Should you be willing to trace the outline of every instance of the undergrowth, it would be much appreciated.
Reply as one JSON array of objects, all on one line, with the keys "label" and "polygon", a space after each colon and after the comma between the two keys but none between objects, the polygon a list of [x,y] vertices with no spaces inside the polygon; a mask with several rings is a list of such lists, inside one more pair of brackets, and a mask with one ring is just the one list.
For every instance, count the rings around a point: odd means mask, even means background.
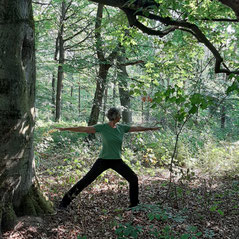
[{"label": "undergrowth", "polygon": [[[223,217],[228,213],[227,204],[227,198],[233,196],[230,202],[230,207],[234,210],[238,209],[237,203],[235,199],[239,194],[239,186],[237,179],[232,180],[231,188],[215,193],[213,187],[215,179],[219,177],[229,177],[233,178],[237,173],[239,169],[239,143],[235,142],[218,141],[209,134],[202,134],[197,137],[191,132],[187,132],[182,135],[179,143],[176,160],[174,166],[172,189],[167,192],[169,185],[168,180],[161,184],[158,188],[164,188],[164,195],[167,195],[168,203],[161,199],[161,203],[143,204],[133,209],[132,212],[143,217],[149,223],[141,224],[135,223],[133,219],[123,220],[116,220],[111,222],[117,238],[140,238],[147,231],[148,238],[181,239],[214,238],[215,232],[207,228],[203,228],[190,222],[188,208],[189,203],[187,198],[193,198],[195,204],[200,205],[200,210],[195,210],[193,217],[200,221],[205,219],[205,213],[209,213],[209,217]],[[87,135],[82,133],[60,132],[54,130],[55,127],[65,127],[70,125],[63,122],[56,124],[52,122],[46,123],[38,122],[35,135],[35,149],[37,171],[39,175],[44,175],[49,179],[45,183],[46,187],[54,192],[56,198],[59,197],[58,187],[65,187],[65,185],[72,185],[87,172],[100,153],[101,141],[99,137],[91,141],[87,140]],[[133,168],[137,173],[142,175],[147,174],[158,175],[158,169],[166,170],[171,158],[174,145],[174,135],[163,131],[161,132],[156,132],[129,134],[126,135],[123,148],[123,160]],[[198,173],[206,175],[205,181],[200,181],[200,194],[197,193],[188,186],[193,185],[196,189],[198,185]],[[96,183],[101,182],[107,183],[109,179],[103,174],[97,178]],[[119,184],[119,189],[124,183],[122,180]],[[88,237],[78,235],[78,239]],[[119,211],[119,218],[123,217]]]},{"label": "undergrowth", "polygon": [[[101,148],[101,141],[99,135],[93,140],[87,140],[87,134],[68,132],[67,131],[61,132],[54,130],[55,127],[67,127],[70,123],[63,122],[59,123],[38,121],[35,132],[35,154],[37,168],[41,163],[42,159],[50,158],[49,165],[55,166],[59,165],[59,171],[62,166],[64,170],[69,166],[71,171],[74,169],[82,171],[89,166],[96,160]],[[236,175],[239,169],[239,142],[234,142],[218,141],[211,135],[206,132],[196,136],[194,132],[190,131],[186,131],[181,137],[178,147],[174,164],[175,168],[189,169],[193,170],[197,169],[205,173],[209,173],[215,175],[221,175],[230,174],[231,176]],[[170,132],[161,130],[163,131],[158,132],[136,133],[126,134],[123,147],[123,153],[122,157],[124,161],[132,167],[137,170],[148,168],[166,168],[170,162],[174,146],[174,140],[175,136]],[[74,122],[70,126],[79,125]],[[86,123],[81,123],[81,125],[86,125]]]}]

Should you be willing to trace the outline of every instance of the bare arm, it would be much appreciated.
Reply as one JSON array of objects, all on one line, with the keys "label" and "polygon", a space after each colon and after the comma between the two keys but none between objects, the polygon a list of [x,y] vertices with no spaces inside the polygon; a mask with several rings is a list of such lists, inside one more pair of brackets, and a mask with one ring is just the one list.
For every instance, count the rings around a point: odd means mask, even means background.
[{"label": "bare arm", "polygon": [[135,132],[146,131],[155,130],[159,130],[159,127],[146,127],[136,126],[132,126],[129,131],[130,132]]},{"label": "bare arm", "polygon": [[93,126],[83,127],[85,126],[81,126],[77,127],[63,128],[55,128],[61,131],[68,131],[75,132],[90,133],[96,133],[96,131],[94,127]]}]

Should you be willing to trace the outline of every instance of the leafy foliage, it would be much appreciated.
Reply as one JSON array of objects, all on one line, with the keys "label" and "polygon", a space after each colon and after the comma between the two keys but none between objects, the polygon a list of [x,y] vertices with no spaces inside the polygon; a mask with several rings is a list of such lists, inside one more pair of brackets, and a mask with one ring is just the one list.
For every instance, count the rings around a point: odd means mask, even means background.
[{"label": "leafy foliage", "polygon": [[[231,232],[226,226],[228,222],[238,221],[237,215],[238,203],[238,137],[239,119],[238,76],[234,74],[228,75],[215,75],[212,55],[189,32],[175,31],[163,38],[148,36],[129,26],[125,15],[113,8],[106,7],[102,23],[103,49],[107,56],[120,43],[124,48],[128,77],[127,81],[131,91],[131,108],[134,124],[157,125],[161,128],[159,132],[138,133],[126,135],[123,150],[123,160],[135,170],[141,179],[142,204],[131,211],[123,210],[121,206],[126,207],[127,183],[112,173],[103,173],[78,200],[80,208],[74,203],[76,210],[60,216],[52,222],[58,234],[64,234],[66,238],[74,234],[79,239],[85,239],[99,233],[101,238],[113,237],[124,238],[173,238],[177,239],[194,238],[221,238]],[[66,46],[66,61],[64,65],[65,77],[62,100],[62,120],[59,124],[52,123],[54,107],[52,100],[52,80],[56,75],[57,64],[54,59],[55,49],[55,40],[57,36],[59,11],[62,1],[55,0],[46,5],[34,4],[36,27],[37,91],[37,118],[35,134],[35,153],[37,174],[43,191],[56,203],[65,191],[87,172],[98,155],[101,145],[99,137],[90,142],[86,140],[86,134],[54,131],[55,127],[87,125],[95,89],[95,79],[97,75],[95,45],[93,32],[97,6],[86,1],[66,1],[69,5],[69,14],[65,24],[66,30],[64,38],[68,39],[79,31],[79,28],[84,29],[77,37],[69,40]],[[178,18],[198,25],[215,46],[222,51],[229,68],[238,68],[238,24],[227,22],[216,22],[212,20],[226,16],[233,17],[232,12],[217,1],[167,1],[155,0],[160,6],[151,10],[156,13],[160,12],[162,17]],[[120,105],[118,87],[117,67],[113,61],[113,66],[110,70],[107,81],[107,96],[104,102],[107,109],[112,105]],[[164,24],[158,24],[143,17],[139,17],[141,22],[156,29],[165,29]],[[173,157],[174,180],[172,183],[166,174]],[[65,231],[57,231],[59,220],[65,221],[68,214],[70,226],[61,225]],[[216,224],[225,225],[224,232],[216,231]],[[105,121],[104,109],[102,108],[99,122]],[[172,191],[168,190],[170,184]],[[133,63],[140,60],[139,64]],[[229,182],[224,181],[229,177]]]}]

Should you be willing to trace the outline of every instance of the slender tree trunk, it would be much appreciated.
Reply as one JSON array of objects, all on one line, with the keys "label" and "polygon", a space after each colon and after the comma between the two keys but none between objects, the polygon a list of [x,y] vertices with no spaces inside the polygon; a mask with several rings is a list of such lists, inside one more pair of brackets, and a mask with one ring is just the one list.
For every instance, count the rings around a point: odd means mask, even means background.
[{"label": "slender tree trunk", "polygon": [[141,105],[141,120],[143,124],[144,122],[144,103],[142,100]]},{"label": "slender tree trunk", "polygon": [[102,105],[102,101],[106,84],[107,77],[109,69],[112,65],[113,62],[117,55],[118,47],[113,51],[111,53],[107,58],[104,56],[102,44],[101,31],[101,24],[102,20],[103,8],[104,5],[100,4],[98,6],[96,21],[95,28],[95,37],[96,41],[97,55],[99,62],[99,72],[96,81],[96,89],[94,97],[93,104],[88,124],[89,126],[97,123]]},{"label": "slender tree trunk", "polygon": [[55,76],[53,73],[52,82],[52,114],[55,115],[55,111],[56,105],[55,107],[56,103],[55,100],[56,96],[55,81],[56,81]]},{"label": "slender tree trunk", "polygon": [[81,87],[79,82],[78,91],[78,112],[80,118],[81,108]]},{"label": "slender tree trunk", "polygon": [[103,123],[105,121],[105,117],[107,105],[108,91],[108,87],[107,85],[105,90],[104,97],[104,102],[102,116],[103,114],[102,119]]},{"label": "slender tree trunk", "polygon": [[56,103],[56,112],[55,121],[57,122],[59,121],[61,117],[62,91],[63,86],[64,72],[63,67],[65,60],[65,53],[63,36],[64,30],[64,19],[65,15],[66,7],[65,1],[62,1],[61,15],[60,26],[60,30],[58,36],[58,41],[57,41],[59,45],[56,47],[58,47],[59,55],[58,65],[57,84]]},{"label": "slender tree trunk", "polygon": [[74,88],[75,87],[71,86],[71,97],[73,97],[73,94]]},{"label": "slender tree trunk", "polygon": [[73,96],[74,88],[75,87],[71,86],[70,97],[70,109],[72,112],[74,107],[73,106]]},{"label": "slender tree trunk", "polygon": [[128,89],[128,83],[127,85],[128,79],[128,75],[127,70],[125,65],[124,65],[120,63],[125,63],[125,57],[121,55],[120,54],[117,58],[118,77],[119,87],[119,93],[121,105],[123,109],[122,114],[122,120],[123,122],[128,124],[131,123],[132,119],[132,115],[130,111],[131,106],[130,101],[130,95]]},{"label": "slender tree trunk", "polygon": [[101,64],[100,63],[99,75],[97,78],[97,82],[96,89],[94,97],[93,104],[91,112],[90,117],[88,124],[89,126],[92,125],[96,124],[98,121],[99,116],[101,107],[102,105],[102,100],[104,95],[104,91],[105,89],[107,76],[109,68],[109,65]]},{"label": "slender tree trunk", "polygon": [[221,116],[221,128],[224,129],[225,128],[226,116],[226,110],[225,105],[222,105],[221,108],[221,112],[220,110]]},{"label": "slender tree trunk", "polygon": [[145,119],[146,123],[147,122],[149,121],[150,111],[150,103],[151,102],[147,101],[146,106]]},{"label": "slender tree trunk", "polygon": [[34,23],[32,13],[31,1],[27,0],[16,1],[9,0],[0,5],[0,95],[0,190],[0,237],[2,231],[11,229],[15,223],[17,215],[26,214],[31,214],[34,208],[36,215],[37,213],[36,207],[32,203],[30,192],[33,192],[34,165],[33,148],[33,139],[35,112],[35,81],[36,77],[35,72],[35,56],[34,33]]},{"label": "slender tree trunk", "polygon": [[113,86],[113,103],[114,107],[116,104],[116,100],[117,96],[116,91],[116,82],[114,79]]}]

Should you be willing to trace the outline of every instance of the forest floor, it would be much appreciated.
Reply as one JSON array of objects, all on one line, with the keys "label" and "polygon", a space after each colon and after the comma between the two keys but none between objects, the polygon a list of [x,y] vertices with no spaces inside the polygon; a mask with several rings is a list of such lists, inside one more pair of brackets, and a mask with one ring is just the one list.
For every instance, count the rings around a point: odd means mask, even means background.
[{"label": "forest floor", "polygon": [[[210,177],[199,173],[187,180],[172,183],[169,189],[169,175],[166,170],[155,169],[149,171],[145,170],[138,172],[140,189],[140,200],[141,204],[133,209],[129,210],[128,185],[126,181],[111,170],[109,170],[81,193],[72,203],[68,209],[63,211],[58,211],[53,215],[46,215],[40,218],[28,217],[20,218],[14,230],[4,234],[4,239],[18,238],[19,239],[28,239],[32,238],[37,239],[64,239],[87,239],[134,238],[151,239],[155,238],[180,239],[195,238],[234,239],[239,238],[236,234],[239,232],[239,205],[238,201],[239,191],[239,178],[221,177]],[[42,189],[50,200],[57,206],[62,196],[74,182],[64,182],[64,176],[59,177],[59,175],[42,173],[38,177]]]},{"label": "forest floor", "polygon": [[140,205],[129,210],[128,182],[112,170],[108,170],[100,176],[79,195],[66,210],[60,211],[56,209],[64,193],[87,172],[93,162],[85,159],[71,161],[65,160],[63,154],[41,154],[41,160],[37,167],[39,185],[44,194],[53,204],[56,212],[52,215],[45,215],[41,217],[23,217],[19,219],[17,224],[13,230],[4,234],[4,239],[89,239],[132,238],[149,239],[153,238],[172,239],[195,239],[199,238],[228,239],[239,239],[239,177],[214,176],[199,172],[188,172],[184,169],[184,174],[178,172],[177,177],[170,183],[170,175],[168,170],[157,168],[134,168],[139,178]]}]

